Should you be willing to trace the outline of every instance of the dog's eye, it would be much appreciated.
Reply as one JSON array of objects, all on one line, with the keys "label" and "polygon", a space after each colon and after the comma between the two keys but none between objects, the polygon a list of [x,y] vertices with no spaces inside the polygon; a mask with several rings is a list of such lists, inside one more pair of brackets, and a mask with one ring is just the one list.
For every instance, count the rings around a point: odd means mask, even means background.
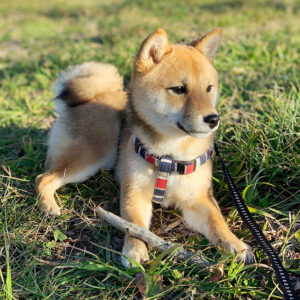
[{"label": "dog's eye", "polygon": [[170,90],[175,94],[179,94],[177,95],[182,94],[186,94],[187,90],[185,86],[178,86],[169,88],[167,89]]},{"label": "dog's eye", "polygon": [[210,93],[212,89],[213,85],[208,85],[207,89],[206,90],[207,93]]}]

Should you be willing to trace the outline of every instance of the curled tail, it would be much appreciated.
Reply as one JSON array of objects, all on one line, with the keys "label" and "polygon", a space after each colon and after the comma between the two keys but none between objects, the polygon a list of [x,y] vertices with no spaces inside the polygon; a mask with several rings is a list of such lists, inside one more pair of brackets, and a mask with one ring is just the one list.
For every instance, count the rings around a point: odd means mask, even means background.
[{"label": "curled tail", "polygon": [[59,79],[54,88],[56,107],[59,114],[62,106],[74,107],[96,99],[98,95],[104,92],[123,91],[123,79],[114,65],[108,64],[92,62],[88,62],[75,66],[69,68],[60,74]]}]

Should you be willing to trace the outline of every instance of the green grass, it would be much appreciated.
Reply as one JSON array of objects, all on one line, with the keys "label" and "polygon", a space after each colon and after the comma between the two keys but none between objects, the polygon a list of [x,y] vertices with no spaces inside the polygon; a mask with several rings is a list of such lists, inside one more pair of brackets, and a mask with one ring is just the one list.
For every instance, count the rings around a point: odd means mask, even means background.
[{"label": "green grass", "polygon": [[216,27],[224,27],[224,36],[216,61],[220,84],[219,110],[222,118],[218,139],[224,157],[238,187],[248,205],[252,207],[253,215],[282,259],[294,283],[299,271],[300,234],[299,229],[299,185],[300,35],[300,1],[229,0],[183,1],[111,0],[65,1],[59,0],[44,2],[36,0],[20,1],[12,0],[0,2],[0,246],[0,298],[9,298],[12,289],[12,299],[132,299],[145,293],[151,299],[198,299],[253,299],[282,298],[268,260],[242,222],[233,206],[219,165],[215,164],[215,194],[233,232],[254,248],[256,263],[246,266],[237,263],[233,256],[224,256],[202,236],[189,230],[182,224],[165,233],[166,226],[179,219],[177,211],[163,211],[157,206],[154,212],[153,231],[167,240],[183,243],[188,250],[200,250],[214,265],[209,272],[173,260],[171,253],[161,256],[151,250],[151,263],[124,270],[115,251],[121,251],[123,234],[106,224],[96,222],[95,207],[99,204],[118,214],[119,189],[110,172],[100,172],[84,184],[67,186],[59,190],[58,196],[64,215],[54,219],[39,213],[34,186],[34,178],[42,172],[46,154],[47,132],[55,118],[52,100],[52,87],[59,72],[67,66],[93,60],[114,63],[125,78],[125,84],[129,83],[132,61],[141,41],[155,29],[162,27],[167,30],[171,42],[190,40]]}]

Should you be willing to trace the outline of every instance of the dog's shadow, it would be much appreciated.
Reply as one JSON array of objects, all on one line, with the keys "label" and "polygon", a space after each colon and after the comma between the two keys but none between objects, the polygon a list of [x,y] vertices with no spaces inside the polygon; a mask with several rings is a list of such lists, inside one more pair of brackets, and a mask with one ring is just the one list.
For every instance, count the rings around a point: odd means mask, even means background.
[{"label": "dog's shadow", "polygon": [[15,178],[30,180],[41,170],[42,166],[41,162],[46,152],[46,142],[47,130],[43,129],[39,129],[31,126],[27,127],[21,127],[16,124],[11,124],[8,126],[4,126],[0,127],[0,162],[2,169],[1,171]]}]

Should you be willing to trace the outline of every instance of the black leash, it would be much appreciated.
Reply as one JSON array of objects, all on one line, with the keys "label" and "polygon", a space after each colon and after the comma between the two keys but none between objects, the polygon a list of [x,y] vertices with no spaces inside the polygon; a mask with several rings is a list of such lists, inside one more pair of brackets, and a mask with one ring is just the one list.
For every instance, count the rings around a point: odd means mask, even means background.
[{"label": "black leash", "polygon": [[250,230],[262,248],[267,254],[270,260],[284,295],[285,299],[292,300],[297,300],[298,298],[295,291],[292,286],[289,276],[287,272],[283,266],[277,254],[268,241],[264,235],[261,229],[260,229],[251,215],[245,203],[239,193],[220,155],[218,148],[216,144],[214,144],[214,148],[217,156],[221,163],[222,167],[228,186],[229,190],[234,201],[236,207],[240,215],[244,222]]}]

